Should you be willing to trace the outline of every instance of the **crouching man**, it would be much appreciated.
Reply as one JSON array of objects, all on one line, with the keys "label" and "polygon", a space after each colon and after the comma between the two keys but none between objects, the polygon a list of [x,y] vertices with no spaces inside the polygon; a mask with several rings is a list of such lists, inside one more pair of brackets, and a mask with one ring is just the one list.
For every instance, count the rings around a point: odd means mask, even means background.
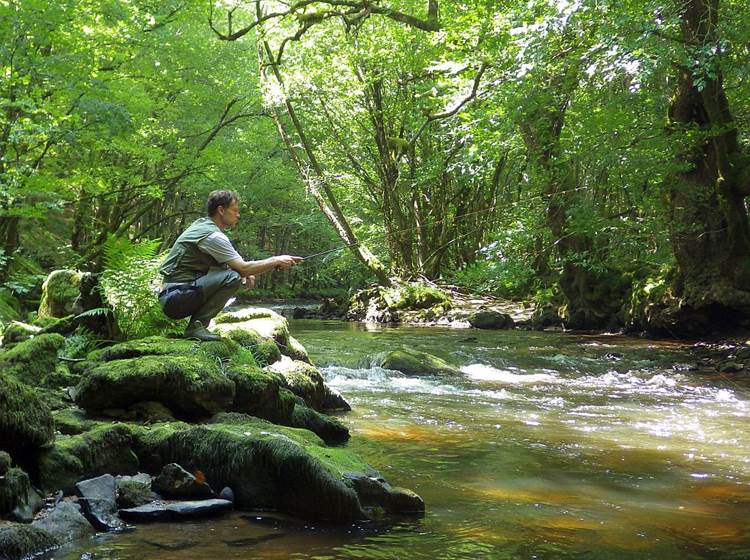
[{"label": "crouching man", "polygon": [[160,307],[168,317],[175,319],[191,317],[185,333],[185,338],[194,338],[205,341],[218,340],[220,336],[207,330],[209,323],[225,306],[228,301],[237,291],[240,285],[246,281],[253,285],[255,275],[277,268],[288,268],[302,261],[301,257],[286,255],[275,256],[257,261],[245,261],[234,248],[223,230],[236,226],[239,219],[239,198],[235,191],[218,190],[210,193],[207,202],[207,216],[194,221],[177,239],[159,270],[163,277],[163,284],[159,296]]}]

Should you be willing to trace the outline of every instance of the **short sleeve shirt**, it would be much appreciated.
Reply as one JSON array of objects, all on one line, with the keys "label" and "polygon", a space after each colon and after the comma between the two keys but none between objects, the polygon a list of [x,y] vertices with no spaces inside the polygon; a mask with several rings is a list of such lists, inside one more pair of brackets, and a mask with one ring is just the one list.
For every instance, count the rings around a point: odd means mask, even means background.
[{"label": "short sleeve shirt", "polygon": [[199,249],[211,255],[218,263],[223,264],[236,259],[242,258],[232,245],[227,236],[222,232],[214,232],[198,242]]}]

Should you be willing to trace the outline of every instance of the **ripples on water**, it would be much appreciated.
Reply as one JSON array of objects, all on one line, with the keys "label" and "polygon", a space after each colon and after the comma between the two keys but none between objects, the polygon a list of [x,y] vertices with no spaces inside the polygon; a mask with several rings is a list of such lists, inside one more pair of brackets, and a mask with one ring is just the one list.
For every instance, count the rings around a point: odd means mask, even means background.
[{"label": "ripples on water", "polygon": [[[292,333],[307,347],[329,384],[343,393],[354,409],[342,417],[354,434],[348,446],[362,455],[393,484],[414,489],[425,499],[428,514],[422,519],[404,519],[387,528],[371,524],[328,529],[290,524],[259,528],[237,516],[197,525],[202,531],[172,525],[146,526],[112,541],[116,552],[98,550],[91,558],[143,558],[134,550],[150,538],[154,542],[187,534],[198,543],[184,551],[160,548],[147,556],[157,558],[202,558],[204,553],[225,558],[401,559],[528,558],[640,559],[750,558],[750,391],[747,386],[710,372],[688,371],[689,358],[681,346],[615,337],[574,337],[549,333],[462,331],[410,328],[368,330],[349,324],[303,321],[292,323]],[[408,376],[370,365],[374,356],[399,345],[433,353],[462,368],[462,376],[437,378]],[[226,545],[233,539],[246,547]],[[266,539],[274,530],[284,534]]]}]

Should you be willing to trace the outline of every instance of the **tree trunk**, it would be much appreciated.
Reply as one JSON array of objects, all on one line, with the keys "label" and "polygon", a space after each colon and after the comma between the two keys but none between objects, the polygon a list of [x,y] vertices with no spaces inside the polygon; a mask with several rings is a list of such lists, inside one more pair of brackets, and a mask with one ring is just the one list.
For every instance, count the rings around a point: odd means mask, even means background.
[{"label": "tree trunk", "polygon": [[[693,145],[680,156],[689,168],[668,178],[672,244],[677,263],[677,273],[673,288],[675,295],[681,300],[679,306],[685,319],[676,318],[677,323],[695,320],[697,314],[710,323],[719,319],[726,324],[727,319],[742,319],[750,315],[750,231],[744,199],[748,194],[748,160],[740,151],[737,128],[731,114],[718,61],[713,59],[713,70],[698,78],[687,68],[680,68],[676,91],[669,113],[671,129],[696,128],[701,131]],[[718,0],[689,0],[682,5],[681,21],[683,42],[687,50],[716,42],[715,32],[718,18]]]}]

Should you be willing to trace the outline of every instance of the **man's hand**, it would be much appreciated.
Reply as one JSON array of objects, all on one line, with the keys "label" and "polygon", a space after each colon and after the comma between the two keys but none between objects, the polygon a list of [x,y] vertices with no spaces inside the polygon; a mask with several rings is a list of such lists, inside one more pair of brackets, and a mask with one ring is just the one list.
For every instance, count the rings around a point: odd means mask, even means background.
[{"label": "man's hand", "polygon": [[249,275],[247,276],[242,278],[242,282],[247,288],[251,289],[255,287],[256,279],[254,275]]},{"label": "man's hand", "polygon": [[276,262],[275,267],[278,268],[289,268],[303,261],[304,259],[303,257],[287,255],[280,255],[272,258],[274,258]]}]

